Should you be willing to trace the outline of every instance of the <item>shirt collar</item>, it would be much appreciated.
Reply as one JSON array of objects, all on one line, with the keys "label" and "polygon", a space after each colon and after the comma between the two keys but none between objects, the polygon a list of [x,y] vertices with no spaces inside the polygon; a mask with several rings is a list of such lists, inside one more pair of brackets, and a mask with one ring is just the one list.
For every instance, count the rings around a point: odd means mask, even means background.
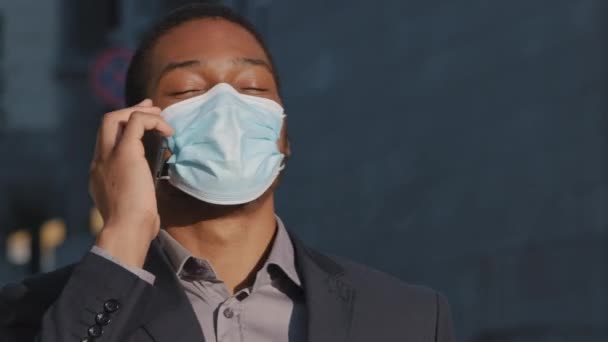
[{"label": "shirt collar", "polygon": [[168,233],[165,230],[161,229],[159,234],[159,238],[163,250],[167,256],[172,267],[179,279],[190,275],[188,270],[196,268],[198,270],[197,274],[192,274],[192,276],[197,276],[202,279],[212,281],[217,280],[217,276],[211,264],[207,260],[195,257],[184,247]]},{"label": "shirt collar", "polygon": [[281,219],[276,215],[277,227],[277,232],[270,252],[263,268],[263,269],[267,270],[269,265],[277,265],[296,285],[301,286],[301,282],[296,270],[295,261],[295,256],[293,244],[285,227]]},{"label": "shirt collar", "polygon": [[[198,279],[210,281],[220,281],[217,277],[211,263],[206,260],[194,257],[189,251],[163,229],[161,229],[158,237],[161,244],[162,248],[167,256],[172,267],[179,278],[194,276]],[[292,282],[301,288],[301,281],[297,273],[295,263],[294,248],[288,233],[281,219],[275,215],[277,223],[277,231],[269,254],[262,268],[258,273],[264,272],[269,273],[269,265],[276,265]],[[257,276],[256,281],[269,278]],[[191,269],[196,269],[197,273],[192,275]]]}]

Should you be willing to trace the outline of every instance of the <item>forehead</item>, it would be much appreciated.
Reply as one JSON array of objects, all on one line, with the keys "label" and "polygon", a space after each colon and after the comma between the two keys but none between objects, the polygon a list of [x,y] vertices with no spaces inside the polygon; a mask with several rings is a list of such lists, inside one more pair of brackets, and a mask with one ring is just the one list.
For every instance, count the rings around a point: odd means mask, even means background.
[{"label": "forehead", "polygon": [[188,21],[173,28],[159,38],[152,51],[151,62],[153,70],[157,70],[162,65],[170,61],[176,61],[196,58],[208,60],[239,57],[248,57],[262,59],[269,62],[264,50],[252,33],[239,25],[221,18],[206,18]]}]

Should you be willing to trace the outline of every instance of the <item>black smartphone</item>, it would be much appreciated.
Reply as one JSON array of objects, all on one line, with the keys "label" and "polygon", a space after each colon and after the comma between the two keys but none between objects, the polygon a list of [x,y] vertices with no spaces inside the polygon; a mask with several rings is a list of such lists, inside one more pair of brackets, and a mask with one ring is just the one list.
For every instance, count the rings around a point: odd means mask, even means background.
[{"label": "black smartphone", "polygon": [[163,137],[159,137],[160,139],[159,147],[156,154],[154,161],[153,175],[155,188],[157,187],[158,181],[164,174],[164,170],[166,165],[164,156],[167,149],[168,149],[167,140]]}]

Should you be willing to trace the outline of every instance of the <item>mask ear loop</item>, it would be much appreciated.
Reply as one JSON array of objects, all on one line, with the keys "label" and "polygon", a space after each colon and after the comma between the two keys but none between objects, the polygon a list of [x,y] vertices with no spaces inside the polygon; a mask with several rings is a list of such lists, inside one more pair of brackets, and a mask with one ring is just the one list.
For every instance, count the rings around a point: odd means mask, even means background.
[{"label": "mask ear loop", "polygon": [[[279,168],[279,171],[281,171],[286,168],[287,161],[289,158],[289,156],[285,154],[283,154],[283,158],[281,162],[281,164]],[[284,122],[286,115],[287,117],[287,113],[284,112],[282,115],[281,113],[282,119]],[[286,135],[286,139],[288,140],[288,138]],[[284,124],[283,122],[282,126]]]},{"label": "mask ear loop", "polygon": [[285,155],[284,153],[283,156],[281,163],[279,167],[279,171],[281,171],[286,168],[286,165],[289,158],[289,156]]},{"label": "mask ear loop", "polygon": [[166,162],[165,162],[162,169],[160,176],[157,178],[160,180],[167,180],[170,178],[168,174],[169,166],[170,165]]}]

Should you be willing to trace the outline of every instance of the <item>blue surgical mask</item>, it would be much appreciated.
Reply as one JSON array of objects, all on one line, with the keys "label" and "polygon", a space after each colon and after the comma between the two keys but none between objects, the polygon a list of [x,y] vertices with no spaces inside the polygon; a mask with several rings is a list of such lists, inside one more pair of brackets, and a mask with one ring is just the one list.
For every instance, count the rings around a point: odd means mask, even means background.
[{"label": "blue surgical mask", "polygon": [[168,180],[175,187],[196,198],[209,203],[227,205],[247,203],[260,197],[273,183],[282,168],[283,155],[278,149],[277,144],[285,115],[282,107],[273,100],[241,94],[228,84],[220,83],[202,95],[187,99],[167,107],[161,114],[174,130],[174,134],[166,140],[172,155],[168,161]]}]

